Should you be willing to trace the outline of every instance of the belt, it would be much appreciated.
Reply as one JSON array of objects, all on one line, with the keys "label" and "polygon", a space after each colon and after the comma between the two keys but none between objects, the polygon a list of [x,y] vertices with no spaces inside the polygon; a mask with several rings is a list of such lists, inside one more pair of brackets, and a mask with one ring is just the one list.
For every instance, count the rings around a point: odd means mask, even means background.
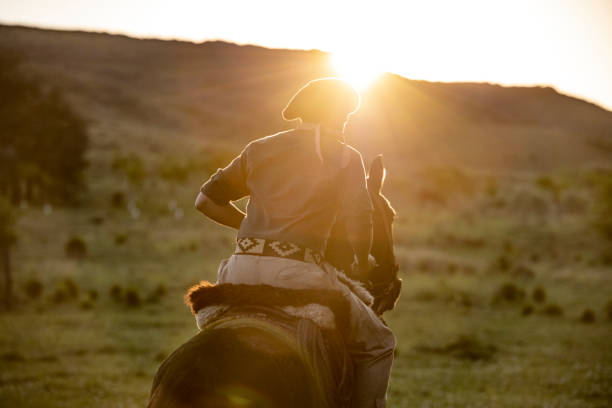
[{"label": "belt", "polygon": [[278,257],[292,259],[300,261],[313,263],[319,266],[323,261],[323,257],[320,252],[294,244],[290,242],[265,239],[261,238],[243,237],[237,239],[235,254],[241,254]]}]

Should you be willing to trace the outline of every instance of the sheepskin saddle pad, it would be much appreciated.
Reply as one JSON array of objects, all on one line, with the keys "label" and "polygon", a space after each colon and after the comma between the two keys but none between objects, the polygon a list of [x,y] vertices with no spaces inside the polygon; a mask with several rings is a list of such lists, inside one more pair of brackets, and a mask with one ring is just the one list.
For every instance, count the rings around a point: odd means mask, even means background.
[{"label": "sheepskin saddle pad", "polygon": [[329,330],[337,329],[342,333],[348,333],[347,326],[350,319],[350,303],[339,290],[315,289],[290,289],[274,287],[267,285],[224,284],[214,284],[204,281],[189,289],[185,297],[185,301],[195,316],[199,328],[202,329],[206,324],[215,320],[232,308],[250,306],[260,306],[283,310],[285,314],[300,319],[308,319],[321,328]]}]

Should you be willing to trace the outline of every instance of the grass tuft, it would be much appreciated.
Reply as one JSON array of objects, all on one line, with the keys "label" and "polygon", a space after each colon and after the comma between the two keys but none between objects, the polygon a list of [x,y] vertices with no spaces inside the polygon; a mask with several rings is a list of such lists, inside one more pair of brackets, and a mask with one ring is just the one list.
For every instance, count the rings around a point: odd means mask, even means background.
[{"label": "grass tuft", "polygon": [[455,340],[444,346],[439,347],[425,346],[417,346],[416,351],[446,355],[461,359],[476,361],[480,360],[485,361],[491,360],[498,350],[496,346],[490,344],[486,344],[482,342],[475,337],[470,335],[462,335]]},{"label": "grass tuft", "polygon": [[585,323],[594,323],[595,321],[595,314],[593,310],[588,308],[584,310],[579,319],[580,322]]},{"label": "grass tuft", "polygon": [[540,286],[536,286],[538,287],[535,287],[532,293],[532,297],[535,303],[543,303],[545,302],[547,297],[546,292],[544,288]]},{"label": "grass tuft", "polygon": [[525,296],[524,290],[518,287],[512,283],[508,282],[503,284],[498,288],[494,294],[492,299],[493,303],[511,303],[518,302],[523,300]]},{"label": "grass tuft", "polygon": [[74,236],[67,241],[65,245],[65,253],[68,258],[80,259],[86,256],[87,252],[87,246],[84,240],[80,237]]},{"label": "grass tuft", "polygon": [[35,278],[31,278],[25,282],[24,287],[24,291],[30,299],[36,299],[40,298],[44,290],[44,286],[41,281]]},{"label": "grass tuft", "polygon": [[109,295],[113,300],[117,302],[121,302],[123,299],[123,290],[121,286],[117,284],[113,284],[110,288],[109,291]]},{"label": "grass tuft", "polygon": [[142,302],[141,296],[137,290],[133,288],[130,288],[125,291],[124,301],[126,306],[133,308],[137,308],[137,307],[141,306]]},{"label": "grass tuft", "polygon": [[612,300],[611,300],[609,301],[608,301],[604,308],[604,312],[608,320],[612,321]]}]

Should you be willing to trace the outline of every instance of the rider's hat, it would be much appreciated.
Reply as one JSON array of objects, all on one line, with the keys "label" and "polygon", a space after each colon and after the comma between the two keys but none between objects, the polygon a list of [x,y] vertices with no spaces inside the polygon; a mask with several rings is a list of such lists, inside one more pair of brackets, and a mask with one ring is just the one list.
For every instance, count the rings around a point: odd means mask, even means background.
[{"label": "rider's hat", "polygon": [[346,82],[336,78],[321,78],[323,79],[312,80],[296,92],[282,112],[283,119],[290,121],[298,118],[305,122],[318,123],[324,122],[328,119],[346,119],[347,116],[357,111],[360,105],[360,95],[353,87]]}]

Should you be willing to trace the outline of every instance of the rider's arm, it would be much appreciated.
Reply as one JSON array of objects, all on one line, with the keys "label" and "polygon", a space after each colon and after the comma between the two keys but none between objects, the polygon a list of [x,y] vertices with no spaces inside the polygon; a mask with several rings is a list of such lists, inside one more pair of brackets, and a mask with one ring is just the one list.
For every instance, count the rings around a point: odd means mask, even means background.
[{"label": "rider's arm", "polygon": [[247,164],[247,147],[229,165],[213,174],[202,186],[195,202],[195,208],[214,221],[232,228],[239,229],[242,221],[247,216],[230,202],[236,200],[248,195],[250,195],[246,184]]},{"label": "rider's arm", "polygon": [[195,208],[212,220],[218,223],[235,229],[239,229],[242,221],[246,215],[230,202],[223,206],[217,204],[200,191],[195,202]]}]

